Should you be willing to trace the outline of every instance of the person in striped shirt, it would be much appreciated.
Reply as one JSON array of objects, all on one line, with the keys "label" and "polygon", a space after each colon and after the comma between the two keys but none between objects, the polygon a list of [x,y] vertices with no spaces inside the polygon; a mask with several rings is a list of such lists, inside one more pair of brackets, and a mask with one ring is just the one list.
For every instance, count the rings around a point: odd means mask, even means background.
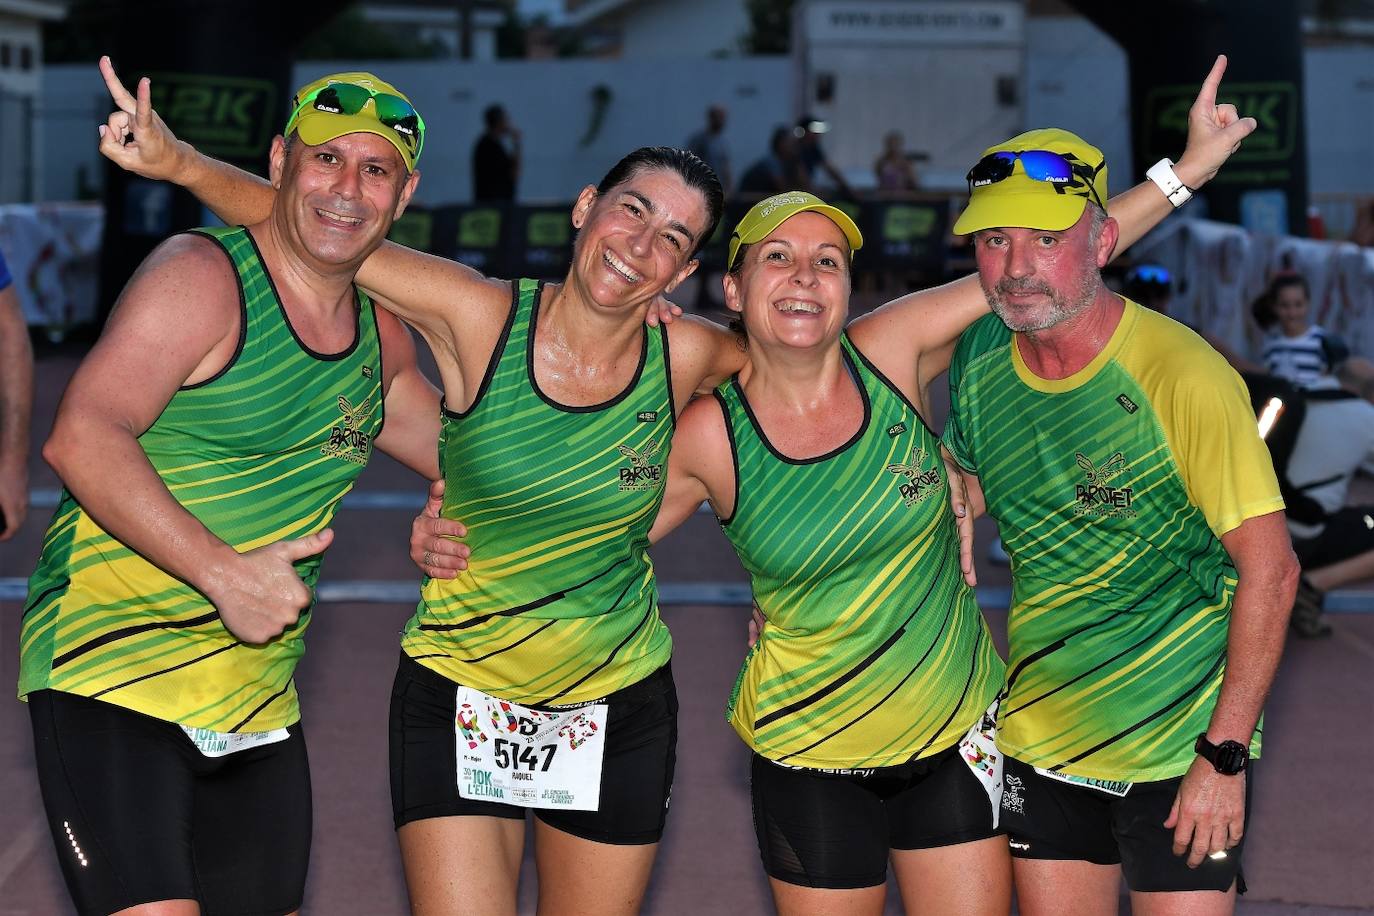
[{"label": "person in striped shirt", "polygon": [[[19,692],[29,702],[43,802],[68,889],[82,914],[289,913],[301,906],[311,839],[310,780],[294,674],[308,623],[321,554],[331,541],[330,520],[376,447],[430,479],[437,477],[438,393],[419,372],[413,342],[404,327],[353,283],[359,266],[380,244],[415,192],[424,127],[400,91],[368,73],[343,73],[312,82],[298,91],[284,132],[273,141],[269,171],[280,192],[267,214],[249,225],[179,234],[158,246],[129,281],[99,341],[72,377],[43,453],[65,484],[24,604]],[[125,156],[156,127],[146,79],[100,131],[106,155]]]}]

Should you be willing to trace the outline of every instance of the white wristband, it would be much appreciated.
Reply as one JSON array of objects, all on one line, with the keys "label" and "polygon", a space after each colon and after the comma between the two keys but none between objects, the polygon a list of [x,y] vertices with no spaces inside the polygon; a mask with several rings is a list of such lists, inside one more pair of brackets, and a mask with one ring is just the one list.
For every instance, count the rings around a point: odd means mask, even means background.
[{"label": "white wristband", "polygon": [[1193,193],[1176,174],[1173,169],[1173,162],[1167,158],[1163,158],[1148,170],[1145,177],[1155,183],[1166,196],[1174,208],[1178,208],[1191,199]]}]

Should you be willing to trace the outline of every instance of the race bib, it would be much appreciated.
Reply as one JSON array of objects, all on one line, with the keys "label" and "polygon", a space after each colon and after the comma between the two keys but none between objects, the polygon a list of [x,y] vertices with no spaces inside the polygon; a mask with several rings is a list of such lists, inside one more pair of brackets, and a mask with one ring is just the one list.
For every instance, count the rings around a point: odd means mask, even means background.
[{"label": "race bib", "polygon": [[1035,767],[1035,771],[1042,776],[1069,784],[1097,790],[1118,797],[1124,797],[1129,791],[1133,783],[1125,781],[1110,781],[1072,775]]},{"label": "race bib", "polygon": [[593,811],[598,809],[606,730],[607,704],[589,704],[562,711],[540,711],[491,697],[471,687],[458,687],[456,704],[457,782],[460,797],[534,808]]},{"label": "race bib", "polygon": [[995,829],[999,825],[1003,787],[1004,759],[995,743],[995,724],[999,699],[995,700],[985,713],[969,730],[959,744],[959,752],[965,762],[988,794],[992,809],[992,824]]},{"label": "race bib", "polygon": [[207,729],[180,725],[183,731],[202,755],[211,758],[221,757],[255,747],[277,743],[285,740],[290,737],[289,730],[282,728],[263,732],[223,733]]}]

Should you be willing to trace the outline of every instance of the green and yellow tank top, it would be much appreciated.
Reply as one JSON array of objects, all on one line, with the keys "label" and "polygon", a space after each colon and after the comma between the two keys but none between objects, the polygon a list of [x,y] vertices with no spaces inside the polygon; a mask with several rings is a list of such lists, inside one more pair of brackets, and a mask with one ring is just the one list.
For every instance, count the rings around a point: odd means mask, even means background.
[{"label": "green and yellow tank top", "polygon": [[[213,533],[241,552],[284,539],[299,538],[326,527],[367,460],[382,422],[382,367],[373,306],[359,290],[355,342],[344,352],[327,355],[313,352],[296,336],[251,235],[243,228],[198,230],[221,245],[237,271],[241,305],[239,348],[227,367],[211,379],[181,388],[138,442],[173,496]],[[183,725],[225,731],[262,731],[287,726],[300,718],[292,672],[301,654],[309,612],[277,639],[259,647],[236,641],[204,594],[153,565],[103,530],[70,494],[64,490],[30,582],[22,626],[20,695],[47,688],[95,698]],[[304,581],[313,588],[318,573],[319,557],[295,564]]]},{"label": "green and yellow tank top", "polygon": [[596,406],[566,407],[539,390],[533,371],[533,350],[542,284],[522,279],[513,284],[513,308],[473,405],[463,414],[444,409],[439,455],[447,487],[443,514],[466,524],[471,555],[467,569],[451,580],[424,580],[420,604],[401,637],[404,653],[449,679],[501,698],[527,704],[564,704],[597,699],[643,678],[669,661],[672,639],[659,616],[653,568],[647,553],[649,530],[661,502],[674,419],[667,335],[663,328],[645,330],[639,365],[629,385],[617,396]]},{"label": "green and yellow tank top", "polygon": [[730,724],[757,753],[774,761],[813,769],[893,766],[941,751],[957,742],[987,709],[1002,684],[1003,668],[973,594],[960,575],[958,538],[937,440],[913,405],[872,366],[845,335],[841,339],[844,360],[863,398],[864,418],[858,433],[830,453],[806,460],[785,457],[769,442],[736,378],[718,388],[734,455],[737,485],[736,510],[721,525],[751,577],[754,598],[769,622],[744,663],[726,714]]},{"label": "green and yellow tank top", "polygon": [[[1130,301],[1104,350],[1079,372],[1058,380],[1040,379],[1025,365],[1013,335],[996,316],[985,316],[965,331],[950,365],[951,411],[944,438],[959,463],[977,474],[1012,563],[1013,588],[1009,619],[1008,694],[1000,706],[997,743],[1004,753],[1034,766],[1106,781],[1152,781],[1180,776],[1193,764],[1195,737],[1207,728],[1226,668],[1228,629],[1238,574],[1220,538],[1247,519],[1283,509],[1278,485],[1243,383],[1217,352],[1186,327]],[[1251,741],[1252,755],[1260,754],[1259,728]]]}]

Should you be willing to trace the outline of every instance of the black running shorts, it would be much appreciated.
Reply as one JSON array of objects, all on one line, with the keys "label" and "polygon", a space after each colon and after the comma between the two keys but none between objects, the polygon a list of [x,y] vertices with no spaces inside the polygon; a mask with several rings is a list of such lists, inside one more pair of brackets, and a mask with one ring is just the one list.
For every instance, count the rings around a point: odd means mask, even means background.
[{"label": "black running shorts", "polygon": [[1363,505],[1344,507],[1329,515],[1320,534],[1310,539],[1293,538],[1294,550],[1304,570],[1309,571],[1337,563],[1374,549],[1374,506]]},{"label": "black running shorts", "polygon": [[303,733],[299,724],[290,726],[288,739],[212,758],[203,755],[180,726],[101,701],[45,689],[29,695],[38,776],[46,813],[66,883],[80,914],[107,914],[139,904],[172,899],[197,899],[205,916],[289,914],[301,907],[311,842],[311,788]]},{"label": "black running shorts", "polygon": [[[1123,797],[1092,788],[1074,785],[1037,773],[1033,767],[1007,757],[1005,763],[1002,820],[1009,834],[1012,857],[1027,859],[1078,860],[1104,865],[1119,865],[1131,891],[1154,892],[1212,890],[1225,892],[1235,883],[1242,894],[1245,889],[1241,866],[1244,839],[1222,859],[1205,858],[1195,870],[1186,865],[1186,857],[1173,854],[1174,830],[1164,828],[1183,777],[1133,784]],[[1249,798],[1252,762],[1247,771],[1246,825],[1250,814]]]},{"label": "black running shorts", "polygon": [[791,884],[820,888],[863,888],[885,883],[890,851],[941,847],[984,839],[1002,833],[993,824],[990,797],[963,759],[957,745],[925,758],[897,766],[833,772],[782,766],[756,754],[752,758],[751,787],[755,830],[765,870],[771,877]]},{"label": "black running shorts", "polygon": [[[531,809],[540,820],[566,833],[597,842],[620,845],[657,844],[663,832],[674,773],[678,702],[669,665],[600,701],[608,705],[599,810],[591,811]],[[455,724],[458,685],[402,653],[392,692],[390,726],[390,760],[393,813],[396,827],[421,819],[449,816],[491,816],[523,820],[526,809],[515,805],[462,798],[459,794]]]}]

